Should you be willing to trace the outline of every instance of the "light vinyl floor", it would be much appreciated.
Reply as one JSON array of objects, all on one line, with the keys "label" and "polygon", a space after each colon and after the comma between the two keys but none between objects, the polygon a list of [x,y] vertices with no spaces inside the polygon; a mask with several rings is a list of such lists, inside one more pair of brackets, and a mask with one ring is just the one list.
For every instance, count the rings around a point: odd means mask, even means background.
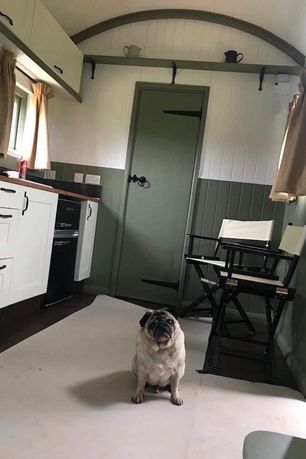
[{"label": "light vinyl floor", "polygon": [[306,404],[301,394],[287,388],[241,381],[210,375],[199,375],[194,370],[202,367],[210,324],[204,320],[180,320],[186,336],[187,358],[187,370],[180,389],[185,403],[180,407],[172,405],[167,392],[158,394],[148,393],[143,404],[135,405],[129,402],[135,388],[135,378],[131,371],[131,362],[134,352],[138,323],[144,312],[143,308],[105,296],[99,296],[90,306],[68,317],[0,354],[0,459],[123,459],[128,458],[189,459],[238,459],[242,457],[243,438],[252,430],[270,430],[298,436],[306,437]]}]

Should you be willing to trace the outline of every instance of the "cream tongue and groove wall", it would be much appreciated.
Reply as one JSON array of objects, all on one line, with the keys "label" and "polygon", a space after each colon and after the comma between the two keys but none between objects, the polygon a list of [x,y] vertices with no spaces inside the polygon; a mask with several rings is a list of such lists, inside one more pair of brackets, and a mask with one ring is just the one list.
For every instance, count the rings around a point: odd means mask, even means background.
[{"label": "cream tongue and groove wall", "polygon": [[98,0],[71,0],[67,3],[60,0],[42,0],[67,32],[71,35],[104,20],[121,15],[139,11],[158,9],[185,9],[206,10],[235,17],[250,22],[267,29],[289,42],[305,54],[306,50],[306,2],[302,0],[156,0],[152,1],[144,0],[124,0],[118,1]]},{"label": "cream tongue and groove wall", "polygon": [[[262,93],[258,91],[259,75],[202,71],[178,70],[176,82],[180,84],[211,86],[200,173],[201,178],[264,184],[271,184],[276,170],[289,101],[297,87],[297,77],[292,77],[275,92],[275,76],[265,76]],[[82,88],[83,102],[80,106],[74,102],[57,98],[50,101],[50,148],[52,160],[67,163],[73,163],[124,170],[135,85],[136,81],[171,83],[172,74],[170,69],[101,65],[97,65],[95,79],[91,81],[91,70],[89,65],[84,65]],[[176,20],[145,21],[144,22],[120,27],[101,34],[81,44],[81,50],[88,54],[111,54],[122,55],[122,45],[134,43],[142,47],[142,55],[148,57],[187,58],[197,60],[206,59],[224,61],[223,52],[233,47],[244,53],[246,62],[278,64],[291,64],[290,59],[274,47],[246,33],[222,26],[198,21]]]}]

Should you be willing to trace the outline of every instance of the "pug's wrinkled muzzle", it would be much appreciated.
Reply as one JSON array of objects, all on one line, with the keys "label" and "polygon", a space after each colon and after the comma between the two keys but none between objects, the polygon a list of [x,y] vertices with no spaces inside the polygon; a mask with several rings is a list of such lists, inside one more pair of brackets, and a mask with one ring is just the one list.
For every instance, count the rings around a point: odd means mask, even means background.
[{"label": "pug's wrinkled muzzle", "polygon": [[153,333],[154,339],[158,341],[165,340],[165,341],[170,339],[172,334],[172,330],[171,327],[164,325],[163,325],[155,328]]}]

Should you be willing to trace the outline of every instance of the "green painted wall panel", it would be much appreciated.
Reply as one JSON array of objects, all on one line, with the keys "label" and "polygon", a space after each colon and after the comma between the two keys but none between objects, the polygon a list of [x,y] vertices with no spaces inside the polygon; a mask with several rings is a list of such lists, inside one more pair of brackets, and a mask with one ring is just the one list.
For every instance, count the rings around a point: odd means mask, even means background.
[{"label": "green painted wall panel", "polygon": [[[284,203],[275,203],[269,200],[270,187],[264,185],[246,184],[234,182],[227,182],[199,179],[198,184],[192,228],[192,233],[216,237],[219,231],[221,223],[223,218],[260,220],[261,219],[274,219],[275,223],[273,239],[277,245],[282,231],[285,207]],[[202,293],[201,285],[192,266],[188,266],[186,273],[183,298],[186,303],[190,302]],[[253,297],[245,296],[242,299],[246,310],[261,314],[264,313],[264,303]],[[194,245],[194,253],[207,253],[214,248],[214,244],[203,242],[196,242]]]},{"label": "green painted wall panel", "polygon": [[8,156],[5,160],[4,157],[0,156],[0,166],[3,167],[7,167],[8,169],[17,170],[18,166],[17,165],[18,159],[11,156]]}]

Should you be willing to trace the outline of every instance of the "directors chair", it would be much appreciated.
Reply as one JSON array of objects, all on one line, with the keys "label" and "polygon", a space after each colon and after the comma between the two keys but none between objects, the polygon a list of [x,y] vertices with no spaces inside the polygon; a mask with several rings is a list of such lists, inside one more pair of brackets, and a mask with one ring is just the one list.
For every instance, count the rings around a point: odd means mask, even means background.
[{"label": "directors chair", "polygon": [[[300,255],[306,239],[306,226],[301,227],[288,225],[284,233],[278,251],[273,251],[263,248],[242,245],[237,243],[231,244],[225,243],[223,247],[226,251],[225,269],[219,272],[218,286],[222,291],[221,299],[216,312],[214,316],[209,341],[209,345],[214,341],[212,368],[218,369],[219,355],[223,354],[255,360],[263,360],[271,365],[271,380],[274,381],[274,336],[285,305],[289,301],[294,299],[296,291],[290,284],[298,263]],[[234,353],[221,351],[221,345],[222,333],[226,324],[225,317],[228,303],[234,300],[239,303],[238,297],[242,292],[264,298],[267,326],[267,341],[250,340],[226,335],[226,339],[237,339],[248,343],[261,344],[265,345],[265,358],[257,358],[246,355],[238,355]],[[234,259],[247,254],[266,258],[267,273],[259,273],[246,272],[238,269]],[[282,276],[277,274],[283,270]]]},{"label": "directors chair", "polygon": [[[225,268],[225,260],[221,260],[220,258],[222,244],[227,241],[242,241],[251,243],[255,247],[261,244],[261,247],[268,248],[271,242],[274,222],[273,220],[265,221],[248,221],[224,219],[221,226],[218,237],[216,238],[192,234],[188,234],[189,238],[188,252],[185,256],[186,262],[194,267],[195,270],[204,292],[189,305],[181,311],[180,316],[183,317],[197,315],[201,312],[205,312],[212,316],[217,310],[217,304],[214,295],[219,289],[218,281],[216,281],[216,277],[221,269]],[[215,245],[213,255],[193,254],[194,239],[205,240]],[[242,319],[248,327],[251,333],[255,333],[255,329],[246,314],[240,303],[236,302],[235,297],[233,301]],[[243,254],[240,255],[238,262],[239,269],[243,267],[249,271],[252,270],[252,266],[244,266]],[[253,269],[257,272],[265,268],[266,259],[264,256],[260,265]],[[210,306],[203,308],[197,308],[205,300],[209,300]],[[207,277],[210,272],[208,267],[212,268],[215,274],[213,279]]]}]

